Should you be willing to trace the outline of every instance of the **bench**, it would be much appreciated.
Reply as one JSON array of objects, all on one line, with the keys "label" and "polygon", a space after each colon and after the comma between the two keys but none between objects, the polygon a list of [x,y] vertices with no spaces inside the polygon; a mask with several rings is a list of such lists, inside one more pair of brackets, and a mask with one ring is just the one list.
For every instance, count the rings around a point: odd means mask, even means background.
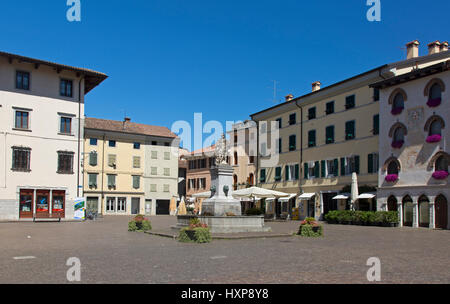
[{"label": "bench", "polygon": [[33,215],[33,222],[36,222],[36,220],[49,221],[56,221],[61,222],[61,215],[60,213],[48,214],[41,214],[37,213]]}]

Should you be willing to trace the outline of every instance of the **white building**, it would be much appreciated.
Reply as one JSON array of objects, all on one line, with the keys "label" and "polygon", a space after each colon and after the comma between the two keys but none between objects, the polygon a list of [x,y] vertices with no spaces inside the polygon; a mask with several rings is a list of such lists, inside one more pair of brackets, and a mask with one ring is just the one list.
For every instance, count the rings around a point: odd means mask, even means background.
[{"label": "white building", "polygon": [[[450,93],[450,60],[429,66],[371,85],[380,89],[380,118],[381,124],[380,131],[379,148],[381,168],[379,172],[378,209],[382,210],[399,211],[401,225],[406,226],[450,229],[450,185],[448,175],[448,169],[450,161]],[[436,42],[429,45],[431,52]]]},{"label": "white building", "polygon": [[79,158],[82,152],[83,124],[79,122],[84,116],[84,96],[108,77],[104,74],[93,71],[1,52],[0,53],[0,220],[16,220],[37,217],[60,217],[68,219],[73,218],[75,198],[82,195],[82,177]]}]

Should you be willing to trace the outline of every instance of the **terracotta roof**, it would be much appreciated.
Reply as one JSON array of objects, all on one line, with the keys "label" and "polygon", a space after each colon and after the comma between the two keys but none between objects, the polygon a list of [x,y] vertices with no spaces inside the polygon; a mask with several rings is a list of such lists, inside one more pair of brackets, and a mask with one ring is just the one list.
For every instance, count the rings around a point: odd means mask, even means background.
[{"label": "terracotta roof", "polygon": [[90,118],[86,117],[85,122],[85,128],[88,129],[101,130],[134,134],[147,135],[161,137],[171,138],[175,138],[178,136],[165,127],[148,125],[130,122],[119,121],[109,120],[94,118]]},{"label": "terracotta roof", "polygon": [[85,94],[86,94],[97,86],[108,77],[106,74],[102,73],[92,70],[84,68],[80,68],[52,62],[19,55],[0,51],[0,56],[6,57],[10,60],[16,59],[20,62],[25,62],[40,65],[40,64],[50,66],[55,68],[58,70],[67,70],[79,73],[84,75],[85,79]]},{"label": "terracotta roof", "polygon": [[213,145],[211,146],[202,148],[191,152],[190,155],[196,155],[204,153],[213,152],[215,151],[215,145]]}]

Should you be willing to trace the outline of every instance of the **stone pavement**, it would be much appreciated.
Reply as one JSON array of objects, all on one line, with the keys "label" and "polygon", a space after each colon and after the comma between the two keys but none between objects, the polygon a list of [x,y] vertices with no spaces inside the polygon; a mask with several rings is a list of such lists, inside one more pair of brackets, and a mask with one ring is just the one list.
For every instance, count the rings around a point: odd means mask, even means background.
[{"label": "stone pavement", "polygon": [[[172,239],[127,231],[127,223],[130,217],[122,216],[110,216],[95,222],[73,223],[0,223],[0,283],[66,283],[67,258],[78,257],[81,262],[81,283],[244,283],[248,284],[269,283],[350,283],[367,284],[366,273],[369,268],[366,264],[369,257],[378,257],[381,261],[381,283],[450,283],[450,231],[435,231],[427,229],[370,227],[324,225],[325,236],[321,238],[302,238],[297,236],[276,238],[263,238],[236,240],[215,240],[208,244],[180,243]],[[297,230],[298,222],[277,223],[268,223],[275,232],[290,232]],[[155,230],[172,225],[176,219],[169,217],[150,217]]]}]

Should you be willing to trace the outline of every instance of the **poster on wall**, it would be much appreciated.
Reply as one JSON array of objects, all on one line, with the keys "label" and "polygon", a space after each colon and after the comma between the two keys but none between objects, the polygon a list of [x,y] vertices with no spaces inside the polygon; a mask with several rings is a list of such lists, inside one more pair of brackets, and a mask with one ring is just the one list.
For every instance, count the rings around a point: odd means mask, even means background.
[{"label": "poster on wall", "polygon": [[74,204],[74,219],[79,220],[85,220],[86,203],[86,199],[84,198],[76,198]]}]

